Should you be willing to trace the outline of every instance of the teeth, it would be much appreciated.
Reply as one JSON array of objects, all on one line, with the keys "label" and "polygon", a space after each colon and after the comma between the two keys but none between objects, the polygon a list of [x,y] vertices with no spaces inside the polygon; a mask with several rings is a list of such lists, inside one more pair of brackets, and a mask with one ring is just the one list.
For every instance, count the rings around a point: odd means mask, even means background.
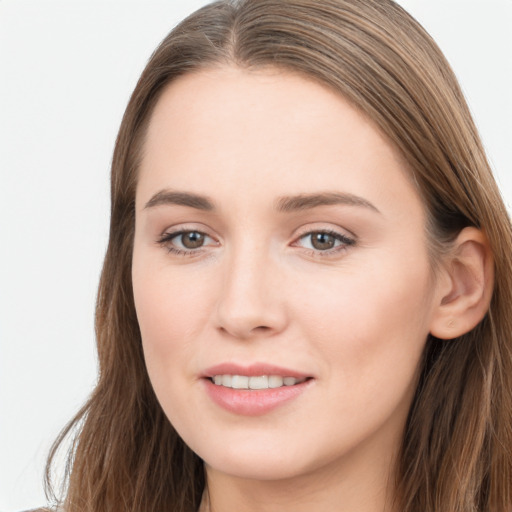
[{"label": "teeth", "polygon": [[[233,375],[231,381],[231,387],[234,389],[248,389],[249,385],[249,377],[247,376]],[[224,383],[224,376],[223,378],[223,385]]]},{"label": "teeth", "polygon": [[283,377],[279,376],[269,376],[268,383],[268,387],[271,388],[277,388],[283,386]]},{"label": "teeth", "polygon": [[268,384],[268,376],[253,376],[248,379],[249,381],[249,388],[252,389],[268,389],[269,385]]},{"label": "teeth", "polygon": [[305,381],[305,378],[300,379],[293,377],[284,377],[276,375],[249,376],[235,375],[228,375],[216,375],[212,377],[214,384],[235,389],[246,389],[257,390],[278,388],[284,386],[291,386]]}]

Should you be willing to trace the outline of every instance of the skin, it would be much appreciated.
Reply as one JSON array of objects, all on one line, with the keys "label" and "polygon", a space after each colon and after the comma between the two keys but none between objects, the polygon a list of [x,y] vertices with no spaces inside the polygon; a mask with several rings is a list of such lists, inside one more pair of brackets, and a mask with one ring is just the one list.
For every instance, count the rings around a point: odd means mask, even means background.
[{"label": "skin", "polygon": [[[424,208],[399,154],[375,126],[337,94],[307,79],[275,70],[248,71],[222,66],[182,77],[167,87],[156,106],[149,125],[136,196],[136,226],[133,260],[133,288],[148,372],[162,408],[185,442],[206,462],[210,506],[206,494],[202,510],[225,511],[343,510],[363,512],[391,510],[394,462],[413,395],[421,353],[447,284],[433,274],[426,241]],[[312,378],[306,390],[296,398],[263,415],[249,417],[223,410],[206,395],[201,371],[228,360],[245,365],[256,362],[271,363],[300,371]],[[280,211],[275,207],[281,197],[316,193],[344,194],[361,198],[358,204],[326,204],[293,211]],[[213,208],[208,210],[151,199],[164,189],[209,197]],[[181,230],[205,233],[204,244],[181,255],[172,251],[183,249],[182,236],[159,243],[162,237]],[[314,248],[310,233],[334,232],[334,249]]]}]

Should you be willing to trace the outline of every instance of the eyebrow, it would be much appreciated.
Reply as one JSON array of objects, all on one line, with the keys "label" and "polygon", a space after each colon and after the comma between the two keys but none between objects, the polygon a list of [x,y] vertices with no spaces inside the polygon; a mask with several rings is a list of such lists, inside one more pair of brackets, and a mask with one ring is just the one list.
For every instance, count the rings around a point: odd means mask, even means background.
[{"label": "eyebrow", "polygon": [[380,213],[377,207],[367,200],[361,197],[352,194],[344,193],[337,193],[325,192],[327,193],[303,194],[292,196],[279,198],[276,205],[278,211],[285,212],[290,212],[306,210],[321,206],[338,205],[343,205],[363,207],[374,211]]},{"label": "eyebrow", "polygon": [[[277,211],[286,213],[307,210],[322,206],[337,205],[343,205],[363,207],[379,213],[381,212],[369,201],[359,196],[346,193],[338,193],[324,192],[326,193],[302,194],[291,196],[286,196],[278,198],[275,205]],[[205,211],[211,211],[215,210],[214,202],[206,196],[186,192],[164,189],[153,195],[149,201],[145,204],[145,209],[163,205],[176,205],[189,207]]]},{"label": "eyebrow", "polygon": [[206,211],[210,211],[214,209],[213,201],[211,201],[208,197],[185,192],[166,190],[162,190],[155,194],[146,204],[144,208],[146,209],[162,205],[176,205],[185,206]]}]

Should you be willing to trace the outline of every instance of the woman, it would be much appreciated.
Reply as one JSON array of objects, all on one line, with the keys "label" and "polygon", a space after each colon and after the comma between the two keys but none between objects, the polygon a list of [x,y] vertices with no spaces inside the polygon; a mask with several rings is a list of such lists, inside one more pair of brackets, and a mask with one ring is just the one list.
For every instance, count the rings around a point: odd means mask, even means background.
[{"label": "woman", "polygon": [[510,224],[463,96],[443,56],[423,29],[391,0],[252,0],[215,3],[198,11],[178,26],[156,50],[137,84],[121,125],[113,160],[110,240],[100,285],[96,321],[101,375],[92,397],[59,438],[50,461],[63,438],[78,426],[71,456],[67,495],[62,504],[66,511],[134,510],[217,511],[230,510],[509,511],[512,506]]}]

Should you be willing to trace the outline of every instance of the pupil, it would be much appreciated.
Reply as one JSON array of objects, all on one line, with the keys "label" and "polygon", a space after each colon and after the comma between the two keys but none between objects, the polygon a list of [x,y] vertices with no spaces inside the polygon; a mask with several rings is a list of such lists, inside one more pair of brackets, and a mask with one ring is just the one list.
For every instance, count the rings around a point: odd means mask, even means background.
[{"label": "pupil", "polygon": [[315,249],[321,250],[325,250],[333,248],[335,243],[335,239],[332,235],[325,233],[317,233],[312,236],[312,244]]},{"label": "pupil", "polygon": [[185,247],[189,249],[199,248],[203,245],[204,241],[204,235],[200,233],[196,232],[190,232],[182,235],[182,242]]}]

